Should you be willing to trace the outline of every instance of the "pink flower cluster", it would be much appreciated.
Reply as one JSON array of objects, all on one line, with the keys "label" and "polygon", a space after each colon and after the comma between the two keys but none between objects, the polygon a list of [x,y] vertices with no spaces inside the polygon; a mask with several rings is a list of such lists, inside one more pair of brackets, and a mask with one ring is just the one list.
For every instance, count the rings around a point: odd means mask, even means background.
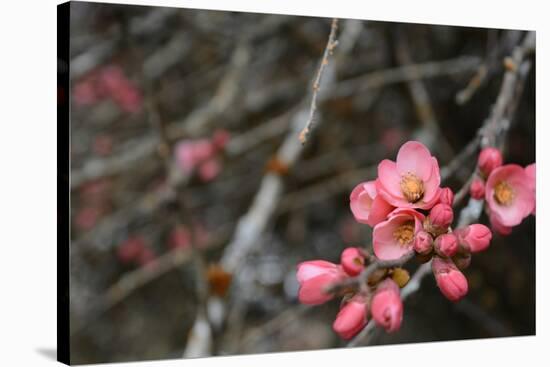
[{"label": "pink flower cluster", "polygon": [[120,244],[117,250],[117,255],[120,261],[125,264],[131,264],[141,266],[152,266],[155,264],[156,256],[154,252],[147,245],[145,239],[141,236],[136,235],[128,238]]},{"label": "pink flower cluster", "polygon": [[[297,278],[300,286],[298,295],[300,302],[307,304],[321,304],[333,298],[335,294],[326,291],[332,286],[362,273],[369,262],[398,260],[407,255],[414,255],[423,262],[432,260],[432,268],[437,284],[444,296],[456,302],[468,293],[468,283],[461,270],[469,266],[472,253],[483,251],[489,246],[492,236],[490,229],[480,223],[453,230],[451,226],[454,219],[453,205],[454,195],[451,188],[440,188],[440,174],[438,162],[424,145],[415,141],[408,141],[400,148],[396,161],[384,160],[379,164],[377,179],[359,184],[350,194],[350,207],[356,221],[373,226],[373,258],[359,248],[346,248],[342,254],[340,265],[321,260],[308,261],[298,264]],[[353,337],[365,326],[370,314],[376,323],[391,332],[400,328],[403,312],[399,289],[408,282],[408,273],[401,268],[396,267],[373,273],[357,291],[345,291],[342,307],[332,327],[344,340]]]},{"label": "pink flower cluster", "polygon": [[110,98],[123,110],[130,113],[140,112],[142,105],[142,97],[141,93],[134,83],[127,78],[120,66],[110,65],[92,72],[75,85],[73,91],[73,97],[76,104],[81,105],[92,105],[102,100]]},{"label": "pink flower cluster", "polygon": [[221,171],[221,164],[218,155],[224,149],[230,138],[229,132],[222,130],[217,130],[211,138],[205,138],[194,140],[182,140],[176,146],[174,151],[177,164],[185,174],[190,174],[197,170],[198,177],[204,182],[212,181]]},{"label": "pink flower cluster", "polygon": [[533,163],[524,168],[516,164],[509,164],[503,165],[503,157],[498,149],[490,147],[482,150],[479,155],[478,162],[478,171],[470,186],[470,194],[473,199],[485,200],[487,212],[493,229],[499,233],[505,235],[511,234],[512,227],[519,225],[528,215],[535,215],[536,164]]},{"label": "pink flower cluster", "polygon": [[[378,284],[373,294],[366,294],[346,292],[342,306],[333,324],[333,329],[344,339],[349,339],[356,335],[366,324],[370,314],[376,323],[390,332],[398,330],[401,324],[403,313],[403,306],[400,296],[399,286],[390,278],[386,278]],[[364,268],[367,256],[360,248],[350,247],[344,250],[341,255],[341,264],[336,264],[322,260],[307,261],[298,264],[297,277],[300,287],[298,296],[300,301],[305,304],[314,305],[322,304],[334,298],[335,294],[327,292],[327,286],[341,282],[348,278],[359,275]]]}]

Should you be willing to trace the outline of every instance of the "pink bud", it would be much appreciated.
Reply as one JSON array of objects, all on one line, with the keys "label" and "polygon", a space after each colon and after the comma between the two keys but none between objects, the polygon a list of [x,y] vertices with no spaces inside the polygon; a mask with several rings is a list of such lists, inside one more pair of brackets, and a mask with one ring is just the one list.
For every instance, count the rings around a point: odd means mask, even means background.
[{"label": "pink bud", "polygon": [[436,238],[434,246],[437,253],[441,256],[447,257],[451,257],[455,255],[458,250],[458,242],[457,237],[453,234],[448,233],[440,235]]},{"label": "pink bud", "polygon": [[431,210],[429,215],[429,219],[432,225],[442,228],[448,227],[452,222],[454,217],[452,209],[450,205],[440,203],[434,206]]},{"label": "pink bud", "polygon": [[492,233],[490,229],[486,226],[481,224],[472,224],[465,228],[460,229],[456,231],[456,233],[462,246],[463,246],[469,251],[473,253],[484,251],[489,245],[492,238]]},{"label": "pink bud", "polygon": [[213,158],[206,161],[199,166],[198,174],[200,178],[203,182],[208,182],[213,180],[221,171],[221,165],[218,160]]},{"label": "pink bud", "polygon": [[503,164],[503,160],[501,152],[497,149],[492,147],[488,147],[483,149],[480,153],[478,159],[478,166],[481,172],[487,177],[488,177],[492,170],[499,167]]},{"label": "pink bud", "polygon": [[485,184],[482,180],[478,179],[474,179],[471,184],[470,187],[470,195],[473,199],[480,200],[484,198],[485,194]]},{"label": "pink bud", "polygon": [[359,296],[355,296],[343,306],[337,315],[333,325],[333,330],[340,335],[341,338],[346,339],[350,339],[360,332],[367,323],[367,306],[364,299]]},{"label": "pink bud", "polygon": [[398,330],[401,325],[403,314],[403,304],[400,295],[399,287],[397,285],[394,281],[389,278],[380,283],[372,299],[371,306],[372,317],[378,325],[384,328],[388,332],[393,332]]},{"label": "pink bud", "polygon": [[432,251],[433,243],[433,239],[431,235],[425,231],[419,231],[416,235],[415,237],[414,248],[417,253],[424,255],[428,254]]},{"label": "pink bud", "polygon": [[344,250],[341,255],[341,264],[344,270],[347,274],[351,276],[355,276],[359,274],[364,268],[364,257],[359,248],[353,247],[349,247]]},{"label": "pink bud", "polygon": [[470,266],[471,260],[471,253],[468,252],[464,253],[459,252],[459,253],[452,257],[452,260],[458,268],[458,269],[463,270]]},{"label": "pink bud", "polygon": [[179,249],[177,248],[183,249],[191,247],[191,241],[190,234],[186,227],[182,226],[177,226],[179,227],[174,228],[170,234],[169,239],[169,246],[173,249]]},{"label": "pink bud", "polygon": [[213,137],[212,136],[212,141],[215,147],[220,150],[224,148],[229,141],[230,139],[230,133],[225,130],[221,129],[215,131]]},{"label": "pink bud", "polygon": [[140,236],[132,236],[125,240],[118,248],[117,255],[121,262],[126,263],[139,260],[140,257],[146,246],[144,239]]},{"label": "pink bud", "polygon": [[298,295],[299,301],[304,304],[316,305],[324,303],[333,298],[333,295],[325,291],[327,287],[336,282],[340,281],[346,277],[340,266],[323,260],[315,260],[313,261],[306,261],[298,264],[296,277],[300,285]]},{"label": "pink bud", "polygon": [[440,198],[439,203],[444,204],[451,206],[452,206],[454,199],[454,194],[450,188],[446,187],[440,190]]},{"label": "pink bud", "polygon": [[468,283],[465,277],[450,259],[446,259],[435,257],[432,261],[432,269],[438,286],[445,297],[454,302],[456,302],[465,296],[468,292]]}]

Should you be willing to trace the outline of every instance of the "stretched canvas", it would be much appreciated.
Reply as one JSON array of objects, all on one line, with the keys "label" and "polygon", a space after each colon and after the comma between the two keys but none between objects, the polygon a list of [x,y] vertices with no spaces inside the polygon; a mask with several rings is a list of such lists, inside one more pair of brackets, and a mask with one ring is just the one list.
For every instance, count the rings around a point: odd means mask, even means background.
[{"label": "stretched canvas", "polygon": [[535,31],[498,29],[146,6],[69,2],[58,6],[58,57],[59,203],[69,222],[60,217],[58,239],[58,359],[68,365],[203,357],[503,337],[535,334]]}]

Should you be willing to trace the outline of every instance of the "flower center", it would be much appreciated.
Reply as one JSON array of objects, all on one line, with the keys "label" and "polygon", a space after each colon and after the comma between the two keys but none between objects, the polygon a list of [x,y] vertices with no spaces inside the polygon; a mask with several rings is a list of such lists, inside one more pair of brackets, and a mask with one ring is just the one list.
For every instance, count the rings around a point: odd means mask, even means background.
[{"label": "flower center", "polygon": [[401,180],[400,185],[402,192],[405,197],[409,202],[414,203],[420,200],[424,193],[424,188],[422,180],[421,180],[413,174],[409,173],[409,174],[403,176]]},{"label": "flower center", "polygon": [[395,241],[399,242],[399,244],[403,245],[407,245],[412,242],[412,241],[414,237],[414,222],[411,221],[403,224],[398,227],[393,233],[393,237]]},{"label": "flower center", "polygon": [[513,200],[515,196],[514,190],[512,188],[507,182],[503,181],[501,181],[495,186],[494,191],[494,198],[497,202],[498,203],[505,206],[510,205]]}]

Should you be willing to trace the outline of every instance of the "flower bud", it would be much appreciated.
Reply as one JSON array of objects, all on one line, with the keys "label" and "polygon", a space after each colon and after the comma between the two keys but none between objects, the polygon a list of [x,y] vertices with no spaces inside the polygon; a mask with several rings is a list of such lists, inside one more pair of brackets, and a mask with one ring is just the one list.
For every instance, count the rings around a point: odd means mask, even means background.
[{"label": "flower bud", "polygon": [[332,326],[334,331],[339,334],[340,337],[347,340],[352,338],[362,330],[367,323],[367,306],[364,299],[359,296],[355,296],[346,303],[341,309],[337,315],[335,320]]},{"label": "flower bud", "polygon": [[485,194],[485,184],[482,180],[475,178],[472,182],[470,186],[470,195],[473,199],[480,200],[484,198]]},{"label": "flower bud", "polygon": [[359,248],[353,247],[349,247],[344,250],[341,255],[341,263],[342,267],[347,274],[351,276],[355,276],[359,274],[364,268],[364,257]]},{"label": "flower bud", "polygon": [[459,229],[455,231],[461,245],[468,251],[474,253],[478,252],[483,251],[488,247],[492,238],[492,233],[490,229],[486,226],[482,224],[472,224],[464,228]]},{"label": "flower bud", "polygon": [[378,287],[372,299],[371,306],[372,317],[378,325],[382,327],[388,332],[393,332],[398,330],[401,325],[403,314],[403,304],[400,295],[399,287],[397,285],[392,279],[385,279]]},{"label": "flower bud", "polygon": [[392,273],[391,276],[392,280],[401,288],[402,288],[408,283],[410,279],[410,275],[409,273],[406,269],[400,268],[395,268]]},{"label": "flower bud", "polygon": [[458,269],[463,270],[470,266],[471,260],[471,254],[469,253],[457,253],[456,255],[452,257],[453,262],[454,262]]},{"label": "flower bud", "polygon": [[458,242],[457,238],[454,234],[446,233],[448,234],[443,234],[437,237],[435,241],[434,246],[436,253],[444,257],[452,257],[457,253],[458,249]]},{"label": "flower bud", "polygon": [[444,204],[451,206],[452,206],[454,199],[454,194],[450,188],[446,187],[440,190],[440,198],[439,203]]},{"label": "flower bud", "polygon": [[480,153],[478,159],[478,167],[485,177],[488,177],[492,170],[499,167],[503,164],[503,160],[501,152],[497,149],[492,147],[488,147],[483,149]]},{"label": "flower bud", "polygon": [[418,254],[425,255],[429,254],[432,250],[433,246],[433,239],[431,235],[427,232],[425,231],[420,231],[416,234],[414,242],[414,249]]},{"label": "flower bud", "polygon": [[445,259],[437,257],[434,257],[432,264],[432,269],[438,286],[445,297],[454,302],[456,302],[465,296],[468,292],[468,283],[465,277],[458,269],[454,263],[449,259]]},{"label": "flower bud", "polygon": [[428,218],[429,218],[431,225],[441,228],[447,228],[452,222],[454,218],[453,211],[450,205],[444,204],[436,204],[431,210]]},{"label": "flower bud", "polygon": [[333,294],[328,293],[325,291],[327,287],[336,282],[340,281],[346,277],[340,266],[323,260],[316,260],[312,261],[306,261],[298,264],[296,277],[300,285],[298,295],[299,301],[304,304],[315,305],[324,303],[333,298]]}]

